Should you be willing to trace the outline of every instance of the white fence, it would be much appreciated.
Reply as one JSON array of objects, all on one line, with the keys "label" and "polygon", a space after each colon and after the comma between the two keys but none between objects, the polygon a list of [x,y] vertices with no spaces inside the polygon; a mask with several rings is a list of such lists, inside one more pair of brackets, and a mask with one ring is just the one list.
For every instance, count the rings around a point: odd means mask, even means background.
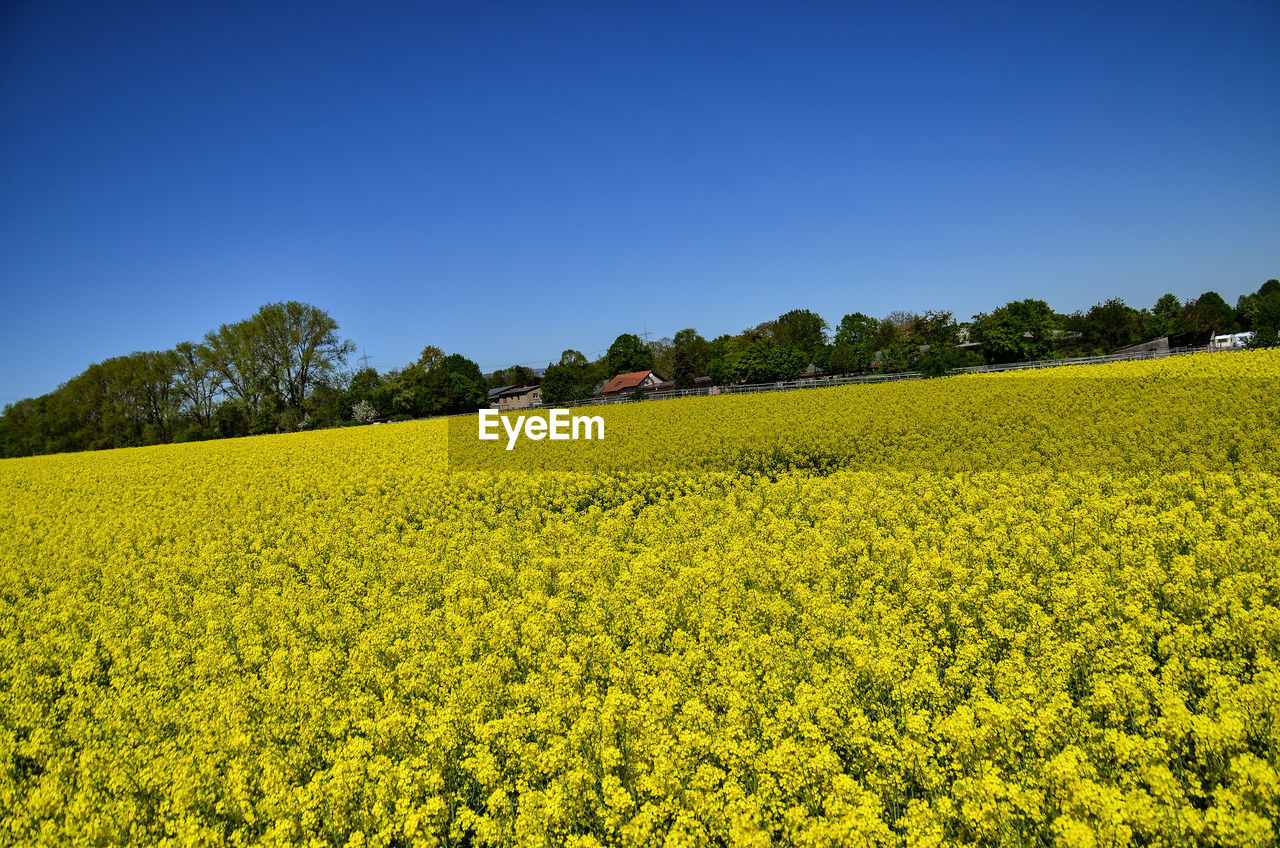
[{"label": "white fence", "polygon": [[[902,373],[848,376],[826,376],[758,384],[744,384],[655,391],[642,393],[643,400],[654,400],[702,396],[769,392],[831,387],[841,385],[890,382],[922,378],[920,372],[904,372]],[[595,397],[585,400],[555,404],[543,404],[541,408],[604,405],[632,402],[632,393],[621,393],[611,397]]]},{"label": "white fence", "polygon": [[1122,354],[1115,354],[1087,357],[1030,361],[950,369],[947,375],[956,375],[972,373],[982,373],[1088,364],[1151,359],[1207,351],[1206,347],[1197,346],[1168,349],[1164,351],[1141,351]]}]

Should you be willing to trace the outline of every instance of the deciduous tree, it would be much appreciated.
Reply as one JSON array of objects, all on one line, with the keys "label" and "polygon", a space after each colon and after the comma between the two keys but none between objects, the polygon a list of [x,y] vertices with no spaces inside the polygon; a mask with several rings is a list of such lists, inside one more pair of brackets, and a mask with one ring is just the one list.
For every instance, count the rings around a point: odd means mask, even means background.
[{"label": "deciduous tree", "polygon": [[611,345],[606,355],[606,360],[609,369],[613,375],[649,369],[653,367],[653,356],[648,346],[635,334],[625,333],[618,336]]}]

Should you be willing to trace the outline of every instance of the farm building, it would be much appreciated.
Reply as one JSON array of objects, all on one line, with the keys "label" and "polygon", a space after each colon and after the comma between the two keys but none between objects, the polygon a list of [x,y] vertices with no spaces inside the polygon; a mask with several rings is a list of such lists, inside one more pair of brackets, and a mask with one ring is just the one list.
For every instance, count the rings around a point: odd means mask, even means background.
[{"label": "farm building", "polygon": [[541,387],[536,386],[512,386],[490,391],[489,396],[490,408],[504,411],[530,408],[541,404]]},{"label": "farm building", "polygon": [[651,369],[617,375],[605,384],[600,391],[600,395],[615,395],[635,391],[649,391],[672,388],[672,384]]},{"label": "farm building", "polygon": [[1161,336],[1116,349],[1113,353],[1129,355],[1144,354],[1155,356],[1166,355],[1172,350],[1191,347],[1206,347],[1210,342],[1213,334],[1205,332],[1188,332]]}]

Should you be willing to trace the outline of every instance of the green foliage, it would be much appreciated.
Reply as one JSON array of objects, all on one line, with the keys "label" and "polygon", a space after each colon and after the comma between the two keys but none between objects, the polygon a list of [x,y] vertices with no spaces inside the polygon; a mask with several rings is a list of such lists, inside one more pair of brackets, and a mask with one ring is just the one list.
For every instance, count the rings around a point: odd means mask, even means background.
[{"label": "green foliage", "polygon": [[867,371],[874,361],[879,331],[879,321],[860,312],[854,312],[843,317],[837,328],[833,346],[829,358],[828,366],[833,373],[844,374]]},{"label": "green foliage", "polygon": [[534,370],[527,366],[517,364],[504,369],[499,369],[493,372],[487,380],[487,388],[491,389],[509,386],[522,386],[535,385],[540,381]]},{"label": "green foliage", "polygon": [[914,316],[909,329],[910,338],[918,345],[934,348],[953,346],[958,343],[958,327],[950,311],[934,311],[930,310],[921,315]]},{"label": "green foliage", "polygon": [[1238,330],[1239,326],[1234,309],[1216,292],[1210,290],[1187,304],[1184,310],[1183,320],[1186,331],[1197,332],[1228,333]]},{"label": "green foliage", "polygon": [[797,350],[806,361],[806,365],[810,362],[826,358],[827,334],[829,326],[826,320],[810,310],[796,309],[782,314],[772,323],[772,337],[775,341],[786,344]]},{"label": "green foliage", "polygon": [[803,373],[807,364],[805,356],[790,344],[761,338],[729,361],[729,370],[734,382],[751,384],[790,380],[796,379]]},{"label": "green foliage", "polygon": [[1140,313],[1117,298],[1112,298],[1091,308],[1086,316],[1085,341],[1099,352],[1108,353],[1118,348],[1136,343],[1142,339],[1143,323]]},{"label": "green foliage", "polygon": [[878,350],[878,372],[883,373],[899,373],[915,370],[917,362],[921,354],[920,345],[906,335],[899,333],[891,342]]},{"label": "green foliage", "polygon": [[582,399],[587,395],[582,394],[581,382],[570,368],[550,364],[544,373],[542,388],[542,397],[545,403],[552,404],[559,404]]},{"label": "green foliage", "polygon": [[1151,312],[1151,321],[1144,335],[1151,338],[1179,333],[1184,331],[1183,306],[1177,296],[1171,293],[1166,293],[1157,300]]},{"label": "green foliage", "polygon": [[830,373],[838,375],[846,375],[863,370],[855,351],[851,345],[837,343],[832,346],[828,359],[828,369]]},{"label": "green foliage", "polygon": [[717,357],[709,360],[706,370],[706,374],[714,385],[720,386],[730,384],[733,380],[732,372],[728,362],[723,358]]},{"label": "green foliage", "polygon": [[[424,398],[430,407],[429,414],[452,414],[476,410],[487,404],[487,393],[485,381],[477,364],[456,352],[442,358],[426,375],[426,394]],[[396,410],[406,412],[410,410]]]},{"label": "green foliage", "polygon": [[246,417],[255,417],[267,382],[266,369],[260,345],[256,337],[252,320],[248,319],[232,324],[223,324],[216,330],[206,334],[203,349],[207,364],[221,382],[224,394],[244,408]]},{"label": "green foliage", "polygon": [[562,352],[559,362],[548,366],[544,373],[541,384],[543,402],[547,404],[564,403],[588,398],[594,386],[594,374],[592,366],[581,352],[570,349]]},{"label": "green foliage", "polygon": [[648,346],[653,363],[650,367],[665,379],[669,379],[674,371],[674,360],[675,350],[674,339],[670,337],[663,338],[649,342]]},{"label": "green foliage", "polygon": [[348,391],[353,397],[362,398],[367,396],[374,391],[382,384],[383,380],[374,368],[365,368],[356,372],[352,377],[349,384]]},{"label": "green foliage", "polygon": [[1047,358],[1053,353],[1056,334],[1063,329],[1059,317],[1043,300],[1028,299],[1005,304],[989,314],[981,313],[974,316],[969,331],[969,340],[982,343],[982,352],[988,362],[999,363]]},{"label": "green foliage", "polygon": [[1255,338],[1256,343],[1261,336],[1273,337],[1280,328],[1280,281],[1273,279],[1263,284],[1257,292],[1241,297],[1238,302],[1237,313],[1241,323],[1248,329],[1258,334]]},{"label": "green foliage", "polygon": [[415,363],[425,371],[429,371],[438,365],[445,355],[442,349],[433,345],[426,345]]},{"label": "green foliage", "polygon": [[1246,347],[1250,349],[1258,349],[1275,347],[1280,346],[1280,331],[1273,327],[1259,329],[1254,331],[1255,334]]},{"label": "green foliage", "polygon": [[284,406],[296,414],[291,417],[301,418],[304,402],[315,382],[333,373],[356,348],[352,341],[339,339],[337,322],[325,312],[313,306],[294,301],[264,305],[250,321],[248,330],[263,367],[259,379],[266,389],[278,397]]},{"label": "green foliage", "polygon": [[687,328],[677,332],[673,340],[671,357],[672,363],[670,376],[676,389],[684,389],[693,387],[697,377],[703,376],[707,366],[710,344],[692,328]]},{"label": "green foliage", "polygon": [[984,365],[984,360],[975,352],[952,347],[945,347],[931,350],[919,356],[914,366],[924,377],[937,377],[944,376],[952,369]]},{"label": "green foliage", "polygon": [[175,443],[202,441],[218,438],[219,434],[216,429],[201,427],[196,425],[192,425],[173,438]]},{"label": "green foliage", "polygon": [[625,333],[618,336],[607,351],[606,362],[611,376],[653,368],[653,358],[651,350],[637,335]]},{"label": "green foliage", "polygon": [[[337,324],[325,312],[306,304],[291,302],[264,305],[253,317],[209,331],[201,342],[182,342],[169,351],[137,352],[96,363],[46,396],[11,406],[0,419],[0,451],[6,456],[142,445],[298,429],[317,407],[312,395],[319,386],[328,386],[353,345],[337,338]],[[325,405],[329,411],[340,401],[327,389]]]},{"label": "green foliage", "polygon": [[218,396],[222,393],[224,381],[211,364],[211,355],[207,346],[183,341],[174,348],[174,387],[181,398],[185,412],[193,419],[197,427],[206,430],[211,426],[213,413]]},{"label": "green foliage", "polygon": [[737,337],[729,334],[723,334],[708,342],[708,347],[707,352],[708,358],[708,362],[715,359],[724,359],[733,352],[732,347]]}]

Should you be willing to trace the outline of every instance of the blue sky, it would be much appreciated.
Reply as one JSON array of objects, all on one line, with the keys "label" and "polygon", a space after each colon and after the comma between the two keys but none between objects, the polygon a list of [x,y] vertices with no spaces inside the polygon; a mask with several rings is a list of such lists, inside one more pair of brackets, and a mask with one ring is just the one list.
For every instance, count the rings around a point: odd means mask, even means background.
[{"label": "blue sky", "polygon": [[596,355],[621,331],[733,333],[792,308],[811,308],[834,322],[850,311],[950,309],[961,319],[1019,297],[1039,297],[1068,312],[1116,295],[1144,307],[1168,290],[1185,299],[1212,288],[1231,301],[1280,273],[1280,12],[1276,3],[602,4],[74,3],[17,1],[0,11],[0,403],[46,392],[95,361],[136,350],[167,348],[278,300],[300,299],[328,310],[381,370],[408,363],[426,343],[471,356],[486,370],[517,362],[543,366],[568,346]]}]

